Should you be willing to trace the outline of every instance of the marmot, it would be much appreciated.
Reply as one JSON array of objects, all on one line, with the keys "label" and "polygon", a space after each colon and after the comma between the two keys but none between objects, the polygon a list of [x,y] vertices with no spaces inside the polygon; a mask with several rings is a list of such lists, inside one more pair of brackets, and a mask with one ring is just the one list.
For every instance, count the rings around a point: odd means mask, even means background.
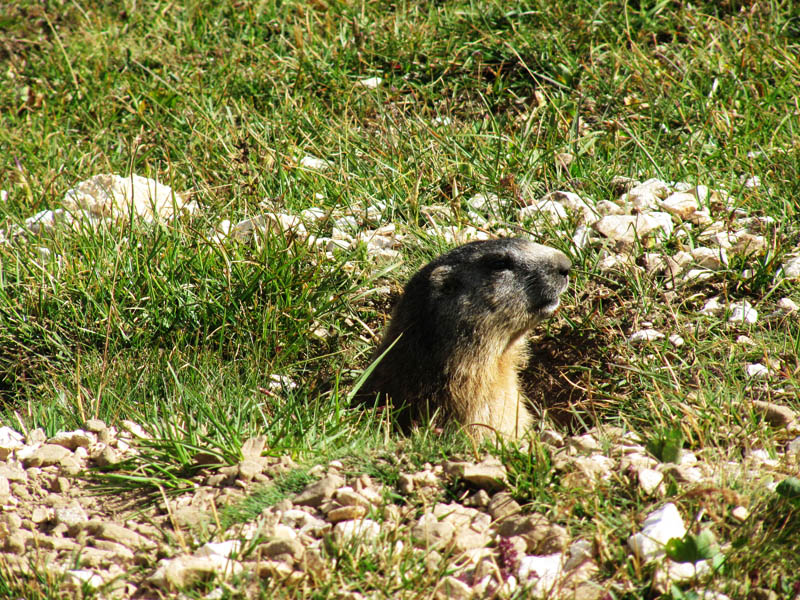
[{"label": "marmot", "polygon": [[391,321],[372,360],[385,354],[363,385],[357,397],[361,403],[392,406],[402,426],[431,420],[440,425],[455,422],[468,427],[469,433],[479,436],[495,431],[506,436],[520,436],[531,426],[532,418],[526,407],[518,385],[518,371],[527,362],[526,339],[530,329],[557,310],[560,294],[566,290],[571,261],[560,251],[519,237],[467,243],[448,252],[426,265],[409,280],[393,312]]}]

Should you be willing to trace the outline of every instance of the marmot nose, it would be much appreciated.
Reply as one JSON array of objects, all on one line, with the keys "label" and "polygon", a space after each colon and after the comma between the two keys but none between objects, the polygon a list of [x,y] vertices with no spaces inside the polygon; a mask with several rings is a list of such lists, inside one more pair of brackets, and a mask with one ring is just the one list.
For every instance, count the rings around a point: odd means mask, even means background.
[{"label": "marmot nose", "polygon": [[562,255],[561,260],[558,260],[556,266],[556,270],[560,276],[566,277],[569,275],[571,268],[571,261],[564,255]]}]

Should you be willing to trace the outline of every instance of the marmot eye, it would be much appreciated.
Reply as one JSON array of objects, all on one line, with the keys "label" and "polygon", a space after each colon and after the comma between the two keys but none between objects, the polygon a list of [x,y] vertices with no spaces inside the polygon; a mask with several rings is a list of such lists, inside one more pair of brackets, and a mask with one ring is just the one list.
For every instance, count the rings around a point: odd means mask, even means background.
[{"label": "marmot eye", "polygon": [[490,255],[483,258],[483,263],[488,269],[500,271],[501,270],[509,270],[514,268],[514,260],[509,255]]}]

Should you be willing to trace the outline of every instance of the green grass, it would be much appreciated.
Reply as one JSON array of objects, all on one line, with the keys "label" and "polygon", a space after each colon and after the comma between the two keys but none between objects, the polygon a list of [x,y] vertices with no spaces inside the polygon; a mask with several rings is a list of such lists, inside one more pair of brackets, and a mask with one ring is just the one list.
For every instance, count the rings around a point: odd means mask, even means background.
[{"label": "green grass", "polygon": [[[423,230],[429,223],[420,206],[445,204],[451,225],[470,224],[466,200],[476,193],[496,193],[502,201],[491,216],[516,222],[516,200],[563,188],[598,200],[614,199],[613,176],[656,177],[726,189],[750,216],[769,216],[766,253],[736,258],[713,280],[664,293],[664,282],[633,269],[600,273],[598,248],[576,249],[564,228],[527,224],[538,240],[568,251],[576,267],[560,316],[542,330],[549,365],[568,378],[547,384],[534,366],[532,384],[558,403],[544,411],[565,432],[600,423],[623,426],[651,439],[675,430],[686,449],[736,461],[751,447],[774,449],[787,441],[743,408],[750,399],[775,400],[797,409],[800,331],[797,318],[767,318],[781,296],[800,302],[798,283],[773,279],[785,256],[800,245],[800,111],[800,17],[793,2],[539,2],[301,2],[215,3],[15,1],[0,6],[0,188],[9,193],[0,207],[0,230],[7,236],[31,214],[58,206],[67,188],[101,171],[154,177],[198,201],[200,212],[167,225],[120,223],[96,230],[64,231],[0,245],[0,421],[48,432],[78,428],[89,418],[140,421],[155,436],[140,457],[106,474],[106,484],[181,492],[199,469],[194,454],[209,451],[224,465],[237,462],[244,439],[265,434],[270,454],[289,454],[304,467],[342,456],[349,467],[393,483],[401,470],[473,451],[464,440],[446,440],[424,431],[405,441],[368,414],[348,411],[345,400],[387,317],[392,299],[371,292],[387,283],[395,289],[415,268],[449,246]],[[632,567],[620,543],[653,504],[621,482],[609,482],[591,502],[561,485],[544,446],[495,448],[509,468],[515,496],[579,533],[604,539],[603,576],[628,581],[633,591],[616,597],[650,597],[649,574]],[[253,244],[215,243],[211,234],[221,219],[236,221],[260,213],[263,200],[290,214],[312,206],[359,215],[376,202],[384,207],[380,223],[395,223],[407,233],[402,263],[385,271],[359,249],[329,258],[312,248],[270,235]],[[776,507],[745,483],[730,481],[730,489],[753,504],[750,533],[712,516],[719,537],[735,545],[717,586],[735,596],[741,581],[789,595],[800,563],[788,506]],[[342,569],[312,597],[334,597],[339,589],[381,590],[381,571],[369,553],[347,556],[331,549]],[[735,325],[697,313],[712,295],[751,302],[762,316],[755,325]],[[680,350],[665,342],[631,348],[624,338],[644,320],[686,339]],[[781,374],[769,385],[745,379],[743,364],[768,359],[778,360]],[[702,507],[714,516],[731,508],[723,496],[685,499],[685,514]],[[413,575],[395,593],[432,586],[437,578],[408,566]],[[700,244],[695,233],[663,244],[668,253]],[[298,165],[305,154],[327,159],[331,168],[317,172]],[[299,387],[269,390],[271,374],[289,376]],[[764,185],[747,189],[740,178],[758,174]],[[418,560],[409,554],[393,558],[379,553],[386,564]],[[576,156],[566,169],[554,159],[562,151]],[[375,75],[384,79],[375,90],[357,83]],[[308,588],[271,592],[306,598]],[[330,234],[330,222],[312,228],[313,233]],[[319,326],[330,332],[324,340],[311,335]],[[406,462],[392,461],[392,451],[408,454]],[[746,334],[755,345],[736,344]]]}]

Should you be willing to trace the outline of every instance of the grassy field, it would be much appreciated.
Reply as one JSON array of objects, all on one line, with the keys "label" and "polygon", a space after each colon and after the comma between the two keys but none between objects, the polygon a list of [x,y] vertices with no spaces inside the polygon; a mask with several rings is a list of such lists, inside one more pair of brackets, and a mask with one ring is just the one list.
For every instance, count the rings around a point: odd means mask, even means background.
[{"label": "grassy field", "polygon": [[[764,229],[766,251],[736,259],[713,280],[670,293],[636,269],[600,273],[598,247],[578,248],[555,227],[535,229],[536,240],[567,251],[576,266],[560,315],[541,331],[549,368],[566,376],[537,383],[536,364],[529,376],[537,393],[554,401],[546,418],[566,433],[599,423],[629,428],[649,438],[680,430],[685,449],[736,461],[753,446],[772,452],[787,440],[764,427],[746,406],[753,399],[777,401],[798,409],[800,325],[796,317],[734,325],[697,314],[709,297],[749,301],[765,316],[783,296],[800,303],[800,284],[775,277],[785,256],[800,245],[800,14],[794,2],[476,2],[119,2],[11,0],[0,5],[0,187],[0,230],[6,233],[40,210],[56,208],[72,185],[97,173],[138,173],[191,193],[201,210],[172,224],[146,226],[122,221],[106,228],[46,233],[29,241],[0,244],[0,421],[13,427],[42,427],[48,434],[80,427],[90,418],[142,422],[163,441],[140,459],[141,485],[183,489],[192,473],[192,448],[204,447],[235,463],[245,438],[266,434],[271,454],[289,454],[302,466],[344,457],[363,470],[386,453],[405,452],[411,465],[467,451],[465,439],[388,434],[364,412],[348,410],[347,397],[387,318],[392,296],[375,290],[397,286],[420,265],[449,245],[424,234],[426,205],[447,204],[454,225],[469,225],[466,200],[478,193],[498,195],[497,218],[515,220],[515,201],[565,189],[599,200],[615,200],[614,176],[684,181],[727,190],[748,215],[775,218]],[[602,576],[630,586],[613,597],[652,597],[650,574],[633,567],[623,543],[651,501],[615,482],[591,498],[560,484],[546,460],[526,461],[527,454],[486,444],[512,471],[517,500],[557,518],[570,530],[603,540]],[[800,514],[739,481],[728,488],[749,503],[753,518],[737,529],[721,518],[717,535],[731,543],[715,587],[733,597],[747,597],[747,586],[768,588],[784,599],[799,591]],[[264,201],[290,214],[312,207],[361,215],[378,205],[381,224],[394,223],[408,234],[400,262],[376,266],[362,248],[339,252],[334,260],[276,234],[257,244],[217,243],[211,234],[220,222],[258,215]],[[632,348],[625,339],[645,321],[685,337],[685,347]],[[727,495],[709,490],[702,494],[673,493],[687,513],[727,511]],[[745,378],[745,363],[775,361],[779,375],[766,384]],[[285,375],[298,384],[264,392],[272,374]],[[323,171],[302,166],[304,155],[330,161]],[[365,572],[345,569],[344,582],[365,580]],[[661,250],[673,254],[684,242],[670,238]],[[668,597],[693,598],[691,583]],[[575,157],[566,167],[555,158],[565,152]],[[359,82],[380,76],[375,89]],[[133,487],[121,472],[117,485]],[[735,343],[745,333],[753,345]],[[761,186],[743,185],[755,175]]]}]

